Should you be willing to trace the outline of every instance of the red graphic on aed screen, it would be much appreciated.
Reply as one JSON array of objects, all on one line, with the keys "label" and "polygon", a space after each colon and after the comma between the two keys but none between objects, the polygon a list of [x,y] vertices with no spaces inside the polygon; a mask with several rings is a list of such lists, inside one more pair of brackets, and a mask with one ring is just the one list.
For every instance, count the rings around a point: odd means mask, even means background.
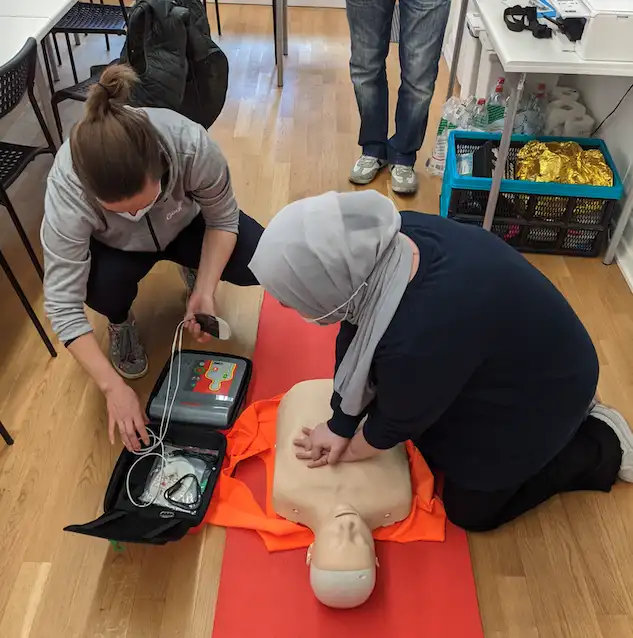
[{"label": "red graphic on aed screen", "polygon": [[194,378],[195,384],[192,392],[208,394],[219,394],[228,395],[230,389],[233,381],[237,364],[224,361],[207,360],[199,362],[194,369]]}]

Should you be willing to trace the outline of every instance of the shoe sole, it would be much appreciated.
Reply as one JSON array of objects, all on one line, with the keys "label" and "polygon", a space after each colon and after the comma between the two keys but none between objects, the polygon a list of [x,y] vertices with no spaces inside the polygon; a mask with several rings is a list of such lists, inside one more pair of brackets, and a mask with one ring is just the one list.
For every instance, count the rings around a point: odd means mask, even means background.
[{"label": "shoe sole", "polygon": [[114,368],[120,376],[128,380],[136,380],[141,378],[145,376],[149,369],[149,363],[147,362],[144,370],[139,373],[132,374],[124,372],[124,371],[117,367],[115,363],[110,358],[110,361]]},{"label": "shoe sole", "polygon": [[417,193],[418,189],[418,187],[412,188],[404,188],[398,187],[393,185],[392,181],[391,187],[393,192],[402,195],[412,195]]}]

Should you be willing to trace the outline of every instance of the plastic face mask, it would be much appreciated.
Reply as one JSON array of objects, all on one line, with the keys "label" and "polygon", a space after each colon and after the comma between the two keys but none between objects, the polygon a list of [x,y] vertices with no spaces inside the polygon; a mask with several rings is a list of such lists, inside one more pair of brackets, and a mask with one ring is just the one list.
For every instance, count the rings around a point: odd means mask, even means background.
[{"label": "plastic face mask", "polygon": [[128,212],[126,213],[118,213],[120,216],[133,222],[139,222],[152,208],[161,195],[162,190],[159,185],[158,192],[152,201],[149,205],[139,210],[134,214]]}]

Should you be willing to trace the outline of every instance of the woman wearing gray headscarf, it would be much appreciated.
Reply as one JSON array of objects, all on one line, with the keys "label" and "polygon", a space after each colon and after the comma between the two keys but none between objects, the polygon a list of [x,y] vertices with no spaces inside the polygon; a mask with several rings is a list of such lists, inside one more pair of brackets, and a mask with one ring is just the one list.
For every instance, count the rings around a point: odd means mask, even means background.
[{"label": "woman wearing gray headscarf", "polygon": [[450,520],[470,530],[493,529],[560,492],[582,489],[608,491],[618,476],[633,483],[633,436],[624,418],[614,410],[592,403],[598,379],[598,361],[592,341],[577,316],[558,290],[519,254],[489,232],[441,218],[410,212],[399,214],[390,200],[372,190],[342,194],[332,193],[298,201],[281,210],[265,231],[249,267],[266,290],[284,305],[295,309],[307,320],[321,325],[342,322],[336,346],[336,367],[331,420],[305,432],[306,437],[297,441],[299,458],[309,459],[311,466],[363,460],[410,438],[433,467],[445,474],[444,503]]}]

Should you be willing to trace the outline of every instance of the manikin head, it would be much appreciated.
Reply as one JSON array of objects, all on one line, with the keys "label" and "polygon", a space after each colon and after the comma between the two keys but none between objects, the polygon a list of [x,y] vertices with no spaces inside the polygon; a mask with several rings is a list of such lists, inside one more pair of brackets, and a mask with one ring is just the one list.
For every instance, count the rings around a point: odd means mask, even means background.
[{"label": "manikin head", "polygon": [[317,599],[326,606],[336,608],[352,608],[363,604],[369,597],[374,589],[377,563],[373,538],[370,529],[353,507],[341,503],[314,529],[315,541],[308,551],[307,561],[310,567],[310,581],[312,589]]}]

